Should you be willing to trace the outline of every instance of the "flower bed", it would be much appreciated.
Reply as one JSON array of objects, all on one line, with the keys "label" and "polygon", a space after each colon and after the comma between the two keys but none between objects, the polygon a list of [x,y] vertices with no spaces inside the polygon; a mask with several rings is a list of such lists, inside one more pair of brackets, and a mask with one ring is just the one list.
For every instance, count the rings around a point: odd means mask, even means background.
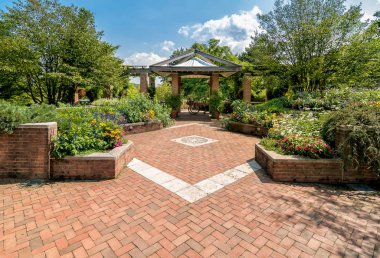
[{"label": "flower bed", "polygon": [[380,183],[379,178],[373,173],[364,167],[362,167],[358,170],[351,169],[343,170],[343,161],[340,159],[314,159],[297,156],[285,155],[279,154],[273,151],[266,150],[261,144],[255,144],[255,159],[275,181],[287,182],[322,183],[364,183],[375,182]]},{"label": "flower bed", "polygon": [[223,121],[227,129],[231,131],[254,135],[262,137],[266,136],[270,127],[272,127],[272,120],[276,118],[279,115],[269,113],[265,111],[259,112],[254,111],[251,105],[241,101],[237,100],[232,103],[233,113],[224,121]]},{"label": "flower bed", "polygon": [[50,174],[52,179],[68,179],[91,180],[95,180],[112,179],[116,178],[119,174],[133,158],[133,144],[130,140],[128,143],[113,149],[107,152],[99,152],[86,155],[70,156],[60,159],[51,159],[51,165]]}]

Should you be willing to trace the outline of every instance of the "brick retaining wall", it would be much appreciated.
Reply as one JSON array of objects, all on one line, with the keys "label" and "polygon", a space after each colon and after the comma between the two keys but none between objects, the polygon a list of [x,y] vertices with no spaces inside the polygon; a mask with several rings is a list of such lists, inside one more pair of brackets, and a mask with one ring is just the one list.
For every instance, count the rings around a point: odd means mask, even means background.
[{"label": "brick retaining wall", "polygon": [[17,127],[12,134],[0,133],[0,178],[22,178],[26,179],[35,178],[40,178],[45,179],[49,178],[50,166],[50,156],[51,140],[57,133],[57,122],[52,122],[50,123],[28,124],[23,124]]},{"label": "brick retaining wall", "polygon": [[128,143],[120,147],[118,147],[108,152],[100,153],[94,153],[87,155],[66,157],[63,159],[51,159],[51,172],[52,170],[51,178],[56,179],[71,179],[90,180],[115,179],[122,170],[133,158],[133,142],[129,141]]},{"label": "brick retaining wall", "polygon": [[156,122],[146,122],[132,123],[123,125],[124,131],[123,129],[124,133],[122,134],[127,135],[141,133],[152,131],[159,130],[163,128],[162,122],[158,121],[154,121]]},{"label": "brick retaining wall", "polygon": [[228,127],[227,127],[229,131],[237,132],[247,134],[256,135],[254,136],[264,137],[268,135],[268,130],[270,129],[266,127],[256,126],[250,124],[246,124],[237,122],[229,121],[228,123]]},{"label": "brick retaining wall", "polygon": [[281,155],[274,152],[265,150],[261,145],[257,144],[255,146],[255,159],[267,172],[275,181],[290,182],[309,182],[332,183],[353,183],[380,182],[376,174],[364,168],[361,168],[357,171],[351,168],[350,168],[343,172],[343,162],[339,159],[310,159],[297,156]]}]

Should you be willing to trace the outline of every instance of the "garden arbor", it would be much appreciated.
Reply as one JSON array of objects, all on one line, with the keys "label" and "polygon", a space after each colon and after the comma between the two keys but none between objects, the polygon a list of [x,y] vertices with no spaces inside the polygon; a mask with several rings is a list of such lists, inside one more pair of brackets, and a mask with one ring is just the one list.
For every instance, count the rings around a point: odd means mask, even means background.
[{"label": "garden arbor", "polygon": [[[181,92],[181,78],[210,78],[210,92],[219,90],[219,76],[228,77],[242,70],[241,66],[232,62],[198,50],[193,50],[193,51],[152,65],[148,67],[132,67],[128,69],[128,72],[140,75],[140,92],[147,92],[149,74],[154,73],[164,77],[170,77],[171,79],[172,91],[173,95],[179,95]],[[251,97],[250,82],[246,75],[243,85],[244,100],[250,102]]]}]

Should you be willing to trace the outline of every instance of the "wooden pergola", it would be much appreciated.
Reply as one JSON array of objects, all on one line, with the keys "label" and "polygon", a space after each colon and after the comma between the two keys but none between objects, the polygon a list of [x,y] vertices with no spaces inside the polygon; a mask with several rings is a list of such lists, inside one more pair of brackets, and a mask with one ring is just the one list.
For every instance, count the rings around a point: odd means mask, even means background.
[{"label": "wooden pergola", "polygon": [[[193,50],[193,51],[152,65],[148,67],[131,67],[127,69],[127,72],[141,76],[140,77],[140,91],[146,93],[148,88],[148,82],[149,74],[154,73],[164,77],[171,77],[172,91],[173,95],[179,95],[181,91],[181,78],[210,78],[210,91],[219,91],[219,76],[228,77],[242,70],[241,66],[232,62],[209,54],[198,50]],[[250,102],[251,97],[250,82],[247,76],[246,77],[243,84],[243,93],[245,101]]]}]

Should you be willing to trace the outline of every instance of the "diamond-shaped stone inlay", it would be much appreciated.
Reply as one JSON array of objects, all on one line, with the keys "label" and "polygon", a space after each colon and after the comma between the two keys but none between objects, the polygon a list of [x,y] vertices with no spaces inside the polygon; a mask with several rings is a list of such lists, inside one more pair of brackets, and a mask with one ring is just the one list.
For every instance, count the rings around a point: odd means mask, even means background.
[{"label": "diamond-shaped stone inlay", "polygon": [[262,168],[255,161],[251,161],[238,166],[211,177],[195,184],[191,185],[165,172],[151,166],[135,158],[128,165],[128,167],[139,174],[165,188],[191,203],[195,202],[217,191],[230,184]]},{"label": "diamond-shaped stone inlay", "polygon": [[180,138],[172,139],[173,142],[175,142],[189,146],[194,147],[202,146],[203,145],[213,143],[218,141],[216,140],[200,136],[195,135],[191,135],[191,136],[182,137]]}]

